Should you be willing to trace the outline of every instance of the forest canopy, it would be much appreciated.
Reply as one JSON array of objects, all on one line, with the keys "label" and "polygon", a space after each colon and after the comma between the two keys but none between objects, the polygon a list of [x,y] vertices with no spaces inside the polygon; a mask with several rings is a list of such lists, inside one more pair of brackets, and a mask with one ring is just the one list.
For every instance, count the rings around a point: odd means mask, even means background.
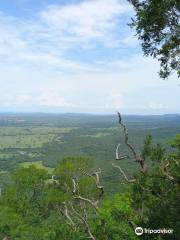
[{"label": "forest canopy", "polygon": [[[166,234],[159,235],[158,239],[171,239],[178,240],[180,235],[179,214],[179,203],[180,199],[179,194],[180,172],[179,164],[180,154],[180,135],[177,135],[175,139],[170,141],[168,149],[158,143],[154,143],[151,136],[146,137],[143,148],[139,157],[143,163],[143,168],[133,176],[128,176],[128,169],[122,169],[121,164],[122,159],[126,161],[127,156],[120,156],[113,162],[120,177],[119,180],[118,191],[113,194],[107,194],[107,187],[102,186],[102,181],[103,169],[94,170],[89,158],[81,157],[68,157],[58,163],[53,172],[49,172],[47,168],[39,168],[33,164],[26,167],[21,166],[12,172],[11,176],[11,180],[5,188],[3,188],[0,199],[0,239],[32,240],[36,239],[45,240],[58,240],[62,239],[71,240],[83,239],[102,240],[106,239],[117,240],[121,240],[128,239],[133,240],[138,239],[134,232],[137,226],[145,228],[151,227],[153,229],[172,229],[174,235]],[[130,150],[132,148],[127,135],[127,129],[120,117],[120,124],[125,127],[123,137]],[[156,239],[157,235],[150,235],[146,234],[143,239]],[[137,160],[137,165],[142,163],[131,156],[132,160]]]}]

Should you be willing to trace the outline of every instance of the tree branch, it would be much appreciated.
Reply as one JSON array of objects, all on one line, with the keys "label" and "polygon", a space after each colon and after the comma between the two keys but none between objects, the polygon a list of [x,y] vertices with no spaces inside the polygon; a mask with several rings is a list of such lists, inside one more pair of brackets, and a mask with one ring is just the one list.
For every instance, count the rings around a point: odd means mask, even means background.
[{"label": "tree branch", "polygon": [[79,196],[74,196],[74,199],[77,199],[87,202],[94,207],[97,212],[97,210],[98,208],[96,200],[94,203],[92,200],[91,200],[87,198],[81,197],[83,196],[77,195]]},{"label": "tree branch", "polygon": [[63,202],[64,207],[64,211],[63,212],[60,208],[61,215],[62,213],[67,219],[66,223],[76,231],[76,227],[74,222],[70,216],[68,212],[68,208],[66,202]]},{"label": "tree branch", "polygon": [[120,143],[119,143],[116,148],[116,160],[123,160],[129,158],[130,158],[130,157],[126,155],[122,156],[119,156],[119,149],[121,145]]},{"label": "tree branch", "polygon": [[116,165],[117,164],[112,163],[112,166],[119,169],[119,170],[122,174],[125,180],[129,183],[135,182],[136,180],[135,179],[129,180],[125,173],[120,166]]},{"label": "tree branch", "polygon": [[[132,153],[134,160],[139,163],[142,170],[145,170],[144,160],[142,159],[141,158],[137,152],[136,151],[136,150],[133,145],[129,143],[128,130],[126,126],[122,121],[122,118],[120,113],[118,111],[117,115],[118,113],[118,119],[119,125],[123,128],[124,136],[124,142],[129,149]],[[119,148],[120,144],[119,144],[116,149],[116,158],[117,156],[119,160],[119,157],[117,153]],[[123,159],[125,158],[123,155]]]}]

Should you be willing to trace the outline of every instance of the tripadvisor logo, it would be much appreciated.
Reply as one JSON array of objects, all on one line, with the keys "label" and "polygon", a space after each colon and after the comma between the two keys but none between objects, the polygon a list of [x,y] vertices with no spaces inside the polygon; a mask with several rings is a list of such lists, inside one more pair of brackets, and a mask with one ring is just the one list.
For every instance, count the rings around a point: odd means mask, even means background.
[{"label": "tripadvisor logo", "polygon": [[166,228],[162,229],[150,229],[144,228],[144,229],[141,227],[136,227],[135,232],[135,233],[137,236],[141,236],[143,233],[146,234],[171,234],[173,233],[173,229],[164,229]]},{"label": "tripadvisor logo", "polygon": [[139,236],[143,234],[143,228],[139,227],[136,227],[135,232],[136,235]]}]

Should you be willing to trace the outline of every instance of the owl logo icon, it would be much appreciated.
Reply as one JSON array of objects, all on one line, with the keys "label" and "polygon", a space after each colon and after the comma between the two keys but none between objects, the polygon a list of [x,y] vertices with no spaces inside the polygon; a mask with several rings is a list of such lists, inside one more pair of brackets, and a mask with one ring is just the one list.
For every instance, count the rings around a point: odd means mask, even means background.
[{"label": "owl logo icon", "polygon": [[139,227],[138,226],[135,230],[135,234],[138,236],[141,236],[143,233],[143,228]]}]

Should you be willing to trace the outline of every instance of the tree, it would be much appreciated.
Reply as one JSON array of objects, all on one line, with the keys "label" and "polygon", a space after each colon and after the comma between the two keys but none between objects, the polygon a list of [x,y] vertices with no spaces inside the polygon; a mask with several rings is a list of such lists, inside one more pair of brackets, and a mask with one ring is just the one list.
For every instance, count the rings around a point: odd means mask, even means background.
[{"label": "tree", "polygon": [[52,178],[46,169],[39,169],[34,165],[25,168],[21,167],[12,174],[13,182],[5,189],[4,189],[0,198],[0,239],[6,238],[11,239],[18,239],[22,240],[27,239],[31,240],[38,239],[42,240],[71,239],[83,239],[87,236],[91,239],[96,240],[91,230],[89,219],[97,219],[98,203],[103,194],[103,188],[99,182],[99,171],[91,174],[88,173],[89,165],[89,159],[80,157],[69,157],[60,162],[56,167]]},{"label": "tree", "polygon": [[138,217],[136,220],[135,224],[144,228],[159,229],[174,229],[173,235],[169,236],[169,234],[154,236],[146,234],[142,239],[171,239],[178,240],[180,235],[180,227],[179,218],[180,206],[179,208],[180,197],[179,193],[180,187],[180,135],[177,135],[175,139],[170,142],[171,151],[169,148],[165,149],[160,143],[154,144],[153,145],[151,136],[147,136],[144,142],[144,146],[139,156],[134,146],[129,143],[128,130],[125,124],[123,123],[121,115],[118,113],[120,127],[123,127],[124,142],[129,149],[130,155],[120,155],[120,145],[119,143],[116,149],[116,161],[120,162],[129,158],[139,163],[140,170],[133,178],[129,178],[119,164],[118,165],[113,163],[113,166],[119,170],[129,188],[130,193],[129,198],[132,202],[134,210]]},{"label": "tree", "polygon": [[[154,229],[164,228],[169,229],[173,229],[173,235],[166,234],[158,239],[171,239],[178,240],[180,235],[180,231],[179,214],[180,209],[179,205],[180,199],[179,193],[180,187],[180,166],[179,162],[180,158],[180,135],[177,135],[175,139],[171,142],[171,146],[174,150],[170,153],[166,153],[166,151],[158,144],[154,146],[146,140],[145,145],[146,151],[143,151],[145,157],[146,154],[146,159],[149,158],[152,166],[144,175],[143,171],[136,176],[136,181],[132,187],[132,191],[134,210],[139,213],[140,220],[139,224],[143,227]],[[147,235],[145,239],[154,239],[150,236]],[[147,142],[148,142],[148,147],[150,151],[147,151]],[[157,239],[155,235],[154,238]]]},{"label": "tree", "polygon": [[136,224],[134,223],[138,221],[138,216],[132,207],[132,201],[131,196],[127,193],[129,192],[125,192],[120,194],[118,193],[108,198],[103,201],[101,206],[99,209],[98,222],[97,220],[94,224],[96,235],[98,240],[122,240],[126,239],[131,240],[136,240],[138,239],[134,232],[134,230]]},{"label": "tree", "polygon": [[8,187],[4,189],[0,198],[0,239],[29,240],[57,240],[61,239],[72,240],[82,239],[103,240],[109,239],[114,240],[128,239],[137,240],[132,226],[136,220],[137,216],[132,208],[132,202],[128,194],[117,194],[114,196],[103,198],[104,189],[100,182],[100,170],[91,172],[89,165],[89,159],[80,157],[68,157],[58,163],[52,176],[44,169],[39,169],[34,165],[25,168],[21,167],[12,174],[13,178],[13,182]]},{"label": "tree", "polygon": [[176,71],[179,77],[180,75],[180,0],[127,0],[133,5],[135,12],[135,19],[132,19],[130,26],[135,28],[137,34],[142,46],[143,51],[145,56],[151,56],[158,59],[160,63],[161,68],[159,73],[161,78],[167,78],[171,72]]}]

